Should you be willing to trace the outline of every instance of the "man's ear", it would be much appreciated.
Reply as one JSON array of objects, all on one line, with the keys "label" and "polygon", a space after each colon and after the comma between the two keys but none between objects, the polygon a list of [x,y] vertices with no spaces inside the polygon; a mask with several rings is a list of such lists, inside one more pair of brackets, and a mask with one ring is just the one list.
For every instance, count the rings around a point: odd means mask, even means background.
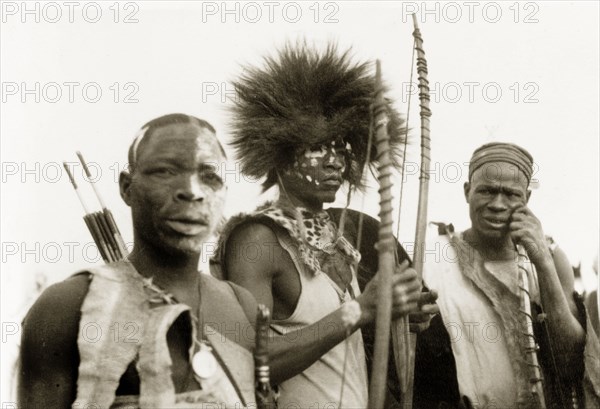
[{"label": "man's ear", "polygon": [[464,194],[466,202],[468,203],[469,199],[468,198],[470,190],[471,187],[469,182],[465,182],[463,186]]},{"label": "man's ear", "polygon": [[119,178],[119,182],[120,194],[124,202],[129,206],[131,205],[131,197],[132,175],[127,171],[121,171]]}]

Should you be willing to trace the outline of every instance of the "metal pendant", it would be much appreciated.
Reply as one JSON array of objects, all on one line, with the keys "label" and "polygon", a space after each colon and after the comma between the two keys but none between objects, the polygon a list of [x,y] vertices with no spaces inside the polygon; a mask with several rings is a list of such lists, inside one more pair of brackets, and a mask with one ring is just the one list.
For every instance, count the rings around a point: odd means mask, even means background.
[{"label": "metal pendant", "polygon": [[201,343],[199,351],[195,353],[192,359],[192,367],[195,374],[202,379],[207,379],[213,376],[217,372],[218,363],[216,359],[212,353],[212,348],[204,343]]}]

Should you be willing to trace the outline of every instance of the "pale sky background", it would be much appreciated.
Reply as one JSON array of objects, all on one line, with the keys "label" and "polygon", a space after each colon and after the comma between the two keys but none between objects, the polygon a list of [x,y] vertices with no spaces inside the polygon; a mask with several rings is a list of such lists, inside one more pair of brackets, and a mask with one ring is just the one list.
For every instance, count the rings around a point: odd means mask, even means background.
[{"label": "pale sky background", "polygon": [[[228,15],[222,2],[121,2],[76,2],[71,16],[65,3],[28,2],[29,15],[20,1],[2,3],[1,44],[1,150],[2,172],[1,213],[2,267],[2,357],[14,355],[19,323],[35,295],[35,278],[45,276],[50,284],[94,263],[101,264],[82,219],[83,212],[60,162],[76,162],[75,150],[80,150],[98,173],[97,184],[128,243],[132,237],[129,210],[118,196],[117,175],[126,164],[126,151],[138,128],[153,117],[175,112],[189,113],[212,122],[222,142],[228,140],[227,110],[234,95],[230,81],[240,73],[242,64],[255,63],[289,40],[303,39],[320,47],[333,39],[343,48],[352,46],[357,60],[379,58],[397,109],[405,115],[411,64],[412,22],[408,12],[418,11],[433,93],[431,103],[432,173],[429,206],[429,220],[452,222],[459,230],[468,227],[468,211],[462,191],[470,155],[481,144],[496,140],[515,142],[529,150],[535,159],[538,184],[529,205],[574,264],[582,262],[587,289],[595,286],[590,264],[598,252],[599,28],[599,5],[598,1],[552,2],[281,2],[227,3]],[[415,165],[419,157],[418,99],[415,94],[410,115],[411,138],[407,158],[410,163],[404,195],[400,237],[403,242],[413,241],[418,186]],[[267,197],[259,197],[259,185],[234,174],[233,159],[226,180],[229,186],[227,215],[250,210]],[[79,165],[74,171],[85,192],[88,204],[99,209]],[[378,210],[376,189],[367,193],[364,211],[375,216]],[[3,358],[2,402],[10,400],[7,386],[10,369]],[[361,209],[361,198],[357,197],[351,207]],[[344,204],[343,191],[337,204]],[[102,94],[93,102],[98,88]]]}]

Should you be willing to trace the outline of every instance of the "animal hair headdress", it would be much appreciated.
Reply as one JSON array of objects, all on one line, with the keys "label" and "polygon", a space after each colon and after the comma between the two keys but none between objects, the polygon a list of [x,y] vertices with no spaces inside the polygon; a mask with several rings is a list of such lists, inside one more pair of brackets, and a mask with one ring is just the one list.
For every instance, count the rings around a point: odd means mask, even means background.
[{"label": "animal hair headdress", "polygon": [[[237,93],[233,109],[232,144],[241,163],[241,171],[257,179],[267,177],[262,188],[267,189],[277,182],[277,169],[284,169],[292,165],[297,151],[340,140],[350,144],[352,151],[351,162],[344,175],[344,179],[354,186],[363,187],[362,178],[367,158],[371,108],[375,92],[374,64],[370,62],[356,63],[351,60],[350,49],[339,54],[336,44],[330,44],[321,52],[302,43],[284,46],[276,55],[264,58],[264,67],[247,67],[241,76],[234,84]],[[406,134],[404,123],[388,101],[387,108],[389,121],[387,126],[395,165],[399,165],[399,156]],[[369,163],[376,164],[377,151],[373,144]]]}]

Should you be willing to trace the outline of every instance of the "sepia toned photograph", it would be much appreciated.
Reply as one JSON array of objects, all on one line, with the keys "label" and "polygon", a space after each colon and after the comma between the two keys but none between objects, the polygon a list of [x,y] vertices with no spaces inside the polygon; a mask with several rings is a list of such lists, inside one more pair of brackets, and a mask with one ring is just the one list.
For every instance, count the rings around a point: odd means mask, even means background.
[{"label": "sepia toned photograph", "polygon": [[2,409],[81,408],[435,409],[600,408],[599,223],[600,2],[586,1],[1,1],[0,6],[0,153],[1,337],[0,405]]}]

